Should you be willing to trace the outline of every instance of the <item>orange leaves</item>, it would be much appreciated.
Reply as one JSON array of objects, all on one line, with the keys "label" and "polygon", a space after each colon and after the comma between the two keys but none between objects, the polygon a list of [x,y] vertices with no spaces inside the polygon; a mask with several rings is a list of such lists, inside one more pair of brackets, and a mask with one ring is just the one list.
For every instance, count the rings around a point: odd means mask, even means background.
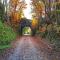
[{"label": "orange leaves", "polygon": [[11,0],[10,2],[12,6],[16,6],[18,4],[18,0]]},{"label": "orange leaves", "polygon": [[41,4],[37,3],[36,8],[37,8],[39,12],[40,10],[41,12],[42,8]]},{"label": "orange leaves", "polygon": [[25,7],[26,5],[23,1],[17,0],[10,0],[10,3],[13,8],[15,8],[19,7],[20,9],[25,8],[27,7]]},{"label": "orange leaves", "polygon": [[41,32],[45,32],[46,31],[46,27],[41,27],[43,28],[39,28],[40,33]]},{"label": "orange leaves", "polygon": [[28,5],[23,2],[19,2],[18,7],[19,5],[20,9],[22,9],[26,8],[26,5]]},{"label": "orange leaves", "polygon": [[15,12],[14,19],[14,20],[18,21],[20,17],[19,13]]},{"label": "orange leaves", "polygon": [[20,12],[16,12],[14,13],[13,11],[12,17],[12,21],[15,22],[19,22],[19,21],[21,17],[19,13]]}]

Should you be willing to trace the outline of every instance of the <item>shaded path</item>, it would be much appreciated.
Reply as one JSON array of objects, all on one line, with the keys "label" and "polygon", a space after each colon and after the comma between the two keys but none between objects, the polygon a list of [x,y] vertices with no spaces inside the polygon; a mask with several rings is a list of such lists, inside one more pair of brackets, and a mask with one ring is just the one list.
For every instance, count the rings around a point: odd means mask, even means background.
[{"label": "shaded path", "polygon": [[48,43],[43,41],[44,40],[40,40],[42,39],[38,37],[27,36],[23,36],[18,38],[17,37],[16,42],[15,40],[12,44],[12,48],[9,49],[5,51],[5,52],[1,58],[0,56],[1,60],[59,60],[55,58],[57,57],[53,54],[51,54],[51,45],[50,47]]},{"label": "shaded path", "polygon": [[[22,37],[19,41],[18,43],[17,41],[17,45],[16,48],[14,50],[13,54],[10,54],[9,58],[6,60],[45,60],[44,56],[42,56],[40,51],[37,51],[39,50],[35,47],[33,41],[32,43],[33,38],[29,37]],[[47,58],[45,59],[47,60]]]}]

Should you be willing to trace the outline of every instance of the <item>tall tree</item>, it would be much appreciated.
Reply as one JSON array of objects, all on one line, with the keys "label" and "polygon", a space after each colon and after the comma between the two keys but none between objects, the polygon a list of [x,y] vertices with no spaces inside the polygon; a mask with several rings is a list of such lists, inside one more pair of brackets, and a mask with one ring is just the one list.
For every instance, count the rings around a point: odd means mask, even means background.
[{"label": "tall tree", "polygon": [[[24,8],[25,10],[26,5],[24,1],[16,0],[10,0],[10,10],[11,22],[13,23],[20,22],[21,18],[21,15],[24,13],[22,12]],[[16,25],[16,24],[15,23],[15,25]]]},{"label": "tall tree", "polygon": [[4,21],[3,20],[4,12],[4,6],[0,1],[0,20]]},{"label": "tall tree", "polygon": [[39,16],[42,15],[42,11],[43,12],[45,8],[43,2],[39,0],[32,0],[33,11],[35,12],[37,17],[41,17]]}]

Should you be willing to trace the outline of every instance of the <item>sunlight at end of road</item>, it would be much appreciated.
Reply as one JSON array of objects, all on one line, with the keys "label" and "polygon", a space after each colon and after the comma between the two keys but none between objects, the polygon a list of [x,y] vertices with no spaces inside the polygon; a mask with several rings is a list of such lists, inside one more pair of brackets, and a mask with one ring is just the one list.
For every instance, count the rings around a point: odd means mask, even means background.
[{"label": "sunlight at end of road", "polygon": [[27,8],[23,10],[24,15],[27,19],[31,19],[32,18],[31,11],[31,4],[30,6],[31,0],[25,0],[26,4],[27,4]]}]

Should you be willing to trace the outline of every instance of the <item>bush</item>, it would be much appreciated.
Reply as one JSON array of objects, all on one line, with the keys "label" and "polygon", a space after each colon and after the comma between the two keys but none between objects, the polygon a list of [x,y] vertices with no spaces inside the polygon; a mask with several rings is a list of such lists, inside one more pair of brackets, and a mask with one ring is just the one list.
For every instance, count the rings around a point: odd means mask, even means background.
[{"label": "bush", "polygon": [[60,37],[59,33],[56,33],[56,31],[51,31],[47,33],[46,37],[48,41],[52,44],[53,44],[55,50],[56,49],[58,52],[60,49]]},{"label": "bush", "polygon": [[60,50],[60,26],[58,25],[48,25],[46,31],[44,32],[40,32],[40,37],[41,35],[43,39],[44,38],[50,43],[55,46],[53,47],[56,48],[58,50]]},{"label": "bush", "polygon": [[11,41],[15,39],[16,35],[16,34],[11,27],[8,26],[4,24],[0,21],[0,45],[1,47],[7,45],[9,45]]}]

